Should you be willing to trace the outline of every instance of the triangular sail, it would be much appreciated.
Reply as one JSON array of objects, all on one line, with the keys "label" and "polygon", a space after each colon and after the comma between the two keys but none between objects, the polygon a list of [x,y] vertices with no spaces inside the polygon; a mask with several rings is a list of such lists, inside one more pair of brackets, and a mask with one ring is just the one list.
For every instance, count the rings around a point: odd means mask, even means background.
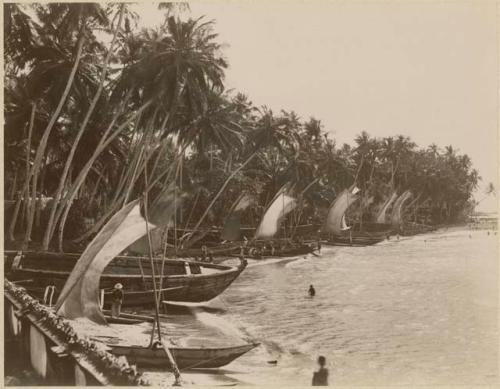
[{"label": "triangular sail", "polygon": [[356,187],[352,188],[343,190],[335,199],[332,204],[328,213],[324,228],[326,232],[337,234],[341,234],[343,230],[344,231],[350,228],[347,225],[345,221],[345,213],[349,206],[360,198],[356,195],[360,190]]},{"label": "triangular sail", "polygon": [[256,239],[271,239],[278,231],[280,223],[284,216],[294,209],[297,205],[296,199],[290,195],[291,189],[287,184],[280,189],[267,209],[256,231],[255,236]]},{"label": "triangular sail", "polygon": [[[143,236],[147,233],[145,219],[141,216],[139,201],[135,200],[127,205],[111,218],[108,222],[92,241],[80,257],[64,286],[56,305],[56,311],[68,318],[72,319],[80,317],[86,317],[99,324],[107,324],[99,306],[99,284],[102,272],[111,261],[132,242]],[[154,224],[149,224],[149,229],[156,228]]]},{"label": "triangular sail", "polygon": [[221,240],[231,241],[235,241],[240,239],[241,231],[241,213],[250,206],[254,202],[254,198],[250,195],[245,193],[240,195],[233,205],[225,221],[221,235]]},{"label": "triangular sail", "polygon": [[407,190],[399,197],[398,198],[395,203],[393,209],[391,216],[391,223],[394,228],[399,228],[402,222],[402,208],[404,204],[412,195],[412,193],[408,190]]},{"label": "triangular sail", "polygon": [[397,194],[398,193],[394,192],[392,194],[385,202],[378,213],[376,219],[376,223],[386,223],[386,216],[388,208],[389,208],[396,199],[397,198]]}]

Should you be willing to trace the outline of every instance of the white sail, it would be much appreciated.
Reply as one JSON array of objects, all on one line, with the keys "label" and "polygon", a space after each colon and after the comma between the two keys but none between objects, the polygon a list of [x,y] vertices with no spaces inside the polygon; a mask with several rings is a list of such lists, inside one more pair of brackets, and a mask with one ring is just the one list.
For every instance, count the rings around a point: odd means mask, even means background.
[{"label": "white sail", "polygon": [[397,199],[394,205],[393,210],[391,216],[391,223],[394,228],[399,228],[402,222],[402,208],[404,204],[412,195],[412,193],[408,190],[407,190]]},{"label": "white sail", "polygon": [[[137,200],[128,204],[121,210],[113,216],[93,240],[82,254],[66,282],[56,304],[56,311],[65,317],[72,319],[80,317],[86,317],[99,324],[107,324],[98,303],[99,295],[99,283],[101,275],[106,266],[122,251],[134,241],[145,235],[147,232],[145,219],[141,216],[139,201]],[[149,224],[149,229],[156,228],[154,224]]]},{"label": "white sail", "polygon": [[290,190],[286,184],[277,194],[266,211],[256,231],[255,236],[256,239],[268,239],[273,237],[278,231],[281,220],[285,216],[297,206],[297,200],[289,194]]},{"label": "white sail", "polygon": [[328,213],[324,228],[327,232],[336,234],[340,234],[344,231],[350,228],[346,225],[345,218],[345,213],[351,204],[358,200],[359,196],[356,194],[360,191],[356,186],[352,188],[343,190],[335,199],[332,204]]},{"label": "white sail", "polygon": [[386,214],[388,209],[396,199],[397,198],[397,194],[398,193],[394,192],[392,194],[385,202],[378,213],[376,219],[376,223],[386,223]]},{"label": "white sail", "polygon": [[254,203],[254,198],[250,195],[245,193],[240,195],[233,205],[225,221],[221,234],[221,239],[228,241],[235,241],[240,239],[241,231],[241,227],[240,216],[242,212]]}]

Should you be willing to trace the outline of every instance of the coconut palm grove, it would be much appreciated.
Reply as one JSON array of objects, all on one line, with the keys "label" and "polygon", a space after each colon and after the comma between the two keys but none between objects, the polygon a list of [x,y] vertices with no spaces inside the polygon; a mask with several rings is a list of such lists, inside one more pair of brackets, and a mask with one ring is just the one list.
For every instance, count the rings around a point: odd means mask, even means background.
[{"label": "coconut palm grove", "polygon": [[309,221],[321,224],[331,202],[342,189],[355,183],[369,199],[361,209],[350,210],[352,219],[369,218],[392,191],[411,190],[415,197],[404,210],[409,219],[435,225],[463,221],[475,206],[472,196],[480,178],[469,157],[456,152],[452,146],[418,145],[403,134],[378,139],[363,131],[354,137],[352,144],[338,144],[318,117],[302,118],[298,112],[276,111],[253,105],[249,96],[224,88],[224,72],[228,65],[213,22],[207,18],[193,19],[175,12],[183,3],[162,3],[159,10],[165,13],[164,23],[159,27],[144,29],[134,28],[137,18],[126,4],[6,4],[4,14],[5,30],[5,199],[10,202],[5,219],[6,240],[47,249],[64,247],[63,242],[85,243],[100,229],[113,213],[148,189],[152,198],[173,182],[185,198],[177,216],[177,225],[202,229],[223,224],[229,205],[244,191],[258,198],[257,204],[243,215],[243,224],[256,226],[259,217],[278,189],[287,182],[293,183],[302,195],[300,214],[294,212],[297,224]]},{"label": "coconut palm grove", "polygon": [[225,77],[230,65],[215,22],[207,16],[194,18],[188,3],[156,3],[162,23],[141,27],[140,10],[127,3],[46,3],[4,3],[4,306],[5,344],[4,379],[7,386],[32,385],[259,385],[303,386],[348,385],[498,385],[497,231],[497,217],[477,213],[474,208],[496,191],[492,182],[476,201],[480,178],[471,158],[451,145],[417,144],[405,133],[381,137],[370,135],[370,128],[361,128],[349,144],[336,141],[334,128],[327,128],[320,118],[252,103],[252,96],[230,88]]}]

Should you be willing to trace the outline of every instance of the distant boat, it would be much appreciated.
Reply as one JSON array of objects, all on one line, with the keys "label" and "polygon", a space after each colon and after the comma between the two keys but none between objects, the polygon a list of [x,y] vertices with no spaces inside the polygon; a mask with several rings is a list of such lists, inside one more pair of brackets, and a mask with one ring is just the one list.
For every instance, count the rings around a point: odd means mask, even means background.
[{"label": "distant boat", "polygon": [[[297,199],[292,195],[293,189],[290,183],[283,186],[276,194],[265,211],[257,228],[246,228],[241,226],[240,216],[242,212],[250,206],[255,203],[255,199],[247,194],[242,194],[233,204],[222,228],[221,237],[228,244],[233,244],[237,245],[233,250],[233,255],[242,255],[248,258],[255,259],[262,259],[276,257],[289,257],[311,253],[315,250],[316,246],[292,239],[293,238],[277,238],[283,218],[297,206]],[[253,239],[246,240],[245,236],[253,236]]]},{"label": "distant boat", "polygon": [[390,218],[393,233],[398,234],[404,236],[409,236],[434,231],[436,227],[418,223],[412,222],[408,222],[404,221],[403,214],[403,208],[405,204],[412,196],[412,191],[406,190],[397,198],[394,204]]},{"label": "distant boat", "polygon": [[385,202],[382,206],[377,215],[375,219],[376,223],[385,224],[387,216],[387,212],[389,208],[392,204],[398,197],[396,192],[393,192],[392,194]]},{"label": "distant boat", "polygon": [[403,224],[402,210],[404,203],[412,197],[412,194],[410,190],[407,190],[401,194],[396,200],[393,207],[391,215],[391,222],[392,228],[395,233],[401,233],[401,229]]},{"label": "distant boat", "polygon": [[354,186],[349,189],[345,189],[336,197],[331,206],[327,216],[323,230],[323,237],[327,240],[323,243],[335,245],[361,246],[372,245],[385,240],[390,233],[390,225],[383,223],[370,223],[356,224],[352,226],[348,226],[345,219],[345,213],[350,206],[359,199],[358,193],[359,189]]}]

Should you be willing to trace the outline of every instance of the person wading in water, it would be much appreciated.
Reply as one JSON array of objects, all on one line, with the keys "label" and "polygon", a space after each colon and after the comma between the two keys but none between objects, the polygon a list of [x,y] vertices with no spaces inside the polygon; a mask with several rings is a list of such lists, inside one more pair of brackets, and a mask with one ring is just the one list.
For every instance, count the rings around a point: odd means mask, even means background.
[{"label": "person wading in water", "polygon": [[324,367],[326,363],[326,358],[323,356],[319,356],[318,359],[318,363],[320,367],[319,370],[313,373],[312,384],[312,386],[328,386],[328,371],[329,370]]},{"label": "person wading in water", "polygon": [[315,288],[314,289],[313,285],[310,285],[309,289],[309,293],[310,297],[314,297],[316,293]]},{"label": "person wading in water", "polygon": [[121,310],[121,306],[123,302],[123,296],[124,296],[122,284],[118,283],[114,286],[112,293],[111,294],[112,298],[112,302],[111,313],[112,317],[118,318],[120,315]]}]

